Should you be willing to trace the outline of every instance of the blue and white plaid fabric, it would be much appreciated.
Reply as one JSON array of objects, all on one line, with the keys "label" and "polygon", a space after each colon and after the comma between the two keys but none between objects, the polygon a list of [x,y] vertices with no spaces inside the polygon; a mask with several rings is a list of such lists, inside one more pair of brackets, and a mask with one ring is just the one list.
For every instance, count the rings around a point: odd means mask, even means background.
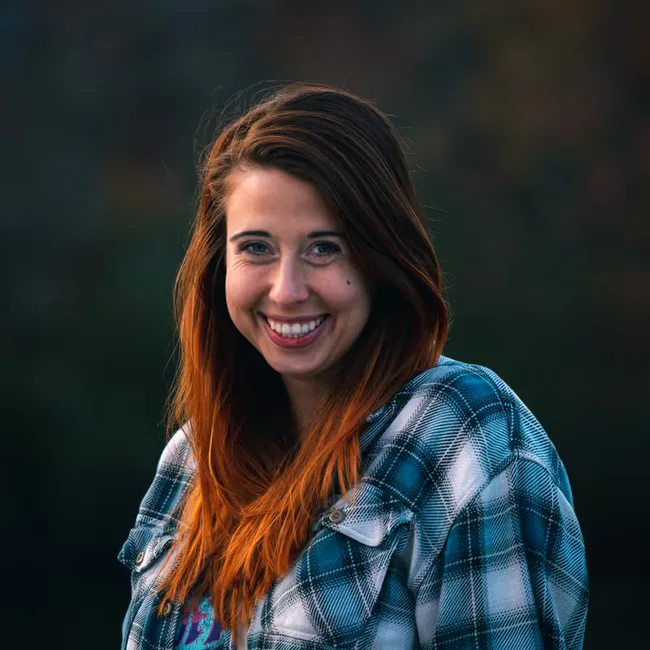
[{"label": "blue and white plaid fabric", "polygon": [[[493,371],[442,356],[438,365],[407,382],[388,402],[370,416],[361,441],[364,465],[355,500],[350,494],[339,497],[314,523],[314,534],[293,566],[259,602],[248,632],[248,647],[253,650],[329,650],[484,649],[494,650],[581,649],[589,600],[584,546],[565,469],[551,441],[527,407]],[[193,473],[189,444],[180,430],[164,449],[156,475],[118,558],[131,570],[132,599],[123,624],[123,650],[172,650],[179,621],[180,603],[158,618],[155,611],[160,600],[155,589],[162,560],[175,534],[177,520],[172,513]],[[230,632],[226,629],[217,647],[235,649]]]}]

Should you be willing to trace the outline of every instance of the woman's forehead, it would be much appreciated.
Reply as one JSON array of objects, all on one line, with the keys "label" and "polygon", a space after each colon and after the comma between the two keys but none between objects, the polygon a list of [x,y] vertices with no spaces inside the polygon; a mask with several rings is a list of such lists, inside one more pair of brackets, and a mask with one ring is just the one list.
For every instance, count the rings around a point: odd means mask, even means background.
[{"label": "woman's forehead", "polygon": [[229,233],[242,230],[262,230],[270,233],[270,236],[290,235],[300,233],[307,235],[314,231],[326,231],[341,232],[341,225],[338,219],[327,206],[320,193],[314,185],[277,169],[254,169],[235,172],[235,176],[229,181],[229,193],[225,203],[227,229]]}]

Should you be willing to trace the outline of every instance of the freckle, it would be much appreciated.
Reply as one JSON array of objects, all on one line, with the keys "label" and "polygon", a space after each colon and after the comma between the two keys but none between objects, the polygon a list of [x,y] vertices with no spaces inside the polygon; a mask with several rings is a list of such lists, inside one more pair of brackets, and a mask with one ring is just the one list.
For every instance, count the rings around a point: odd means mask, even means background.
[{"label": "freckle", "polygon": [[349,285],[352,283],[348,280],[347,279],[347,284]]}]

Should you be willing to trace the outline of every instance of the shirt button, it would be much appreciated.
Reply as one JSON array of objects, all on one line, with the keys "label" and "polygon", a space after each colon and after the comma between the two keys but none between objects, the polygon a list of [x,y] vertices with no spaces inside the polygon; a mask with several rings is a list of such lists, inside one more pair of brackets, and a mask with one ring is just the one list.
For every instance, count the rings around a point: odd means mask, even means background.
[{"label": "shirt button", "polygon": [[165,604],[161,613],[161,617],[163,618],[167,618],[171,613],[173,609],[173,604],[169,601],[168,600]]},{"label": "shirt button", "polygon": [[346,515],[344,510],[336,508],[329,513],[328,518],[332,523],[337,524],[344,520]]},{"label": "shirt button", "polygon": [[142,564],[145,555],[144,552],[139,552],[135,560],[135,562],[136,566],[140,566]]}]

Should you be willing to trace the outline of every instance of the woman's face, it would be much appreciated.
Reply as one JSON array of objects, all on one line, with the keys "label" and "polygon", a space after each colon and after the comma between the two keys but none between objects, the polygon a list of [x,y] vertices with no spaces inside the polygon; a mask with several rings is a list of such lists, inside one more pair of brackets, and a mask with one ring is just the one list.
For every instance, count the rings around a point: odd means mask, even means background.
[{"label": "woman's face", "polygon": [[255,168],[233,172],[229,180],[229,192],[225,207],[227,240],[225,293],[229,315],[239,331],[264,357],[270,366],[286,378],[316,379],[337,363],[362,332],[370,313],[370,297],[364,281],[350,256],[350,250],[340,231],[340,224],[327,208],[317,189],[311,184],[280,170]]}]

